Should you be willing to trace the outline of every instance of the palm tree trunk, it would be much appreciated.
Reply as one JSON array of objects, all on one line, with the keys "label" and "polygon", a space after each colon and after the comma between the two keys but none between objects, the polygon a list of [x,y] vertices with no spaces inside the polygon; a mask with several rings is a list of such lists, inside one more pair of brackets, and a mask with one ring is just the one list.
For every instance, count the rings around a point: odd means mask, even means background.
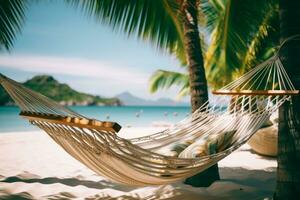
[{"label": "palm tree trunk", "polygon": [[[292,98],[292,104],[288,102],[281,107],[279,113],[279,127],[278,150],[277,184],[275,193],[274,194],[274,199],[278,200],[289,199],[299,199],[300,193],[300,98],[299,95]],[[280,25],[281,31],[280,35],[282,41],[289,37],[300,33],[300,0],[280,0],[280,19],[281,23]],[[300,88],[300,36],[295,40],[291,40],[284,45],[280,51],[280,57],[293,83],[298,91]]]},{"label": "palm tree trunk", "polygon": [[[184,35],[184,43],[188,66],[190,86],[191,102],[193,112],[206,102],[208,101],[207,81],[205,74],[203,59],[201,48],[200,38],[198,28],[198,0],[184,0],[182,6],[182,15]],[[184,183],[199,187],[208,186],[216,180],[220,180],[217,163],[203,172],[196,175],[187,179]]]}]

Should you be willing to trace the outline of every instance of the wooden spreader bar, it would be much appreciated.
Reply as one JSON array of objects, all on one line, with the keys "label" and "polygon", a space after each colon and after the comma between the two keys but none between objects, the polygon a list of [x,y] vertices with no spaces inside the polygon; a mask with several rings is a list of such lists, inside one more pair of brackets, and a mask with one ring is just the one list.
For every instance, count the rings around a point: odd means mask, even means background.
[{"label": "wooden spreader bar", "polygon": [[293,95],[297,95],[299,94],[299,90],[218,90],[211,92],[216,95],[259,95],[274,96],[278,96]]},{"label": "wooden spreader bar", "polygon": [[114,132],[118,132],[122,128],[121,127],[118,123],[114,122],[104,121],[100,121],[93,119],[82,118],[72,117],[66,116],[68,117],[58,115],[33,112],[28,112],[22,111],[19,115],[29,120],[30,121],[40,121],[58,124],[66,125],[71,126],[75,126],[80,128],[97,129],[95,130]]}]

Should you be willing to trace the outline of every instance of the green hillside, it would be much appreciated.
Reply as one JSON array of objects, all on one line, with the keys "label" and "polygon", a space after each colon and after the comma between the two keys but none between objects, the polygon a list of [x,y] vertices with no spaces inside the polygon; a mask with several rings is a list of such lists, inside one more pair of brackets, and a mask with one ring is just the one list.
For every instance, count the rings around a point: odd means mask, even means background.
[{"label": "green hillside", "polygon": [[[120,99],[114,98],[107,98],[101,97],[79,92],[73,89],[69,85],[60,83],[51,76],[43,75],[39,75],[41,76],[36,76],[29,80],[23,83],[24,86],[40,93],[58,102],[63,105],[69,105],[67,106],[76,105],[82,105],[86,106],[91,105],[111,105],[109,106],[121,105]],[[1,85],[0,90],[0,105],[14,105],[13,101],[8,95]]]}]

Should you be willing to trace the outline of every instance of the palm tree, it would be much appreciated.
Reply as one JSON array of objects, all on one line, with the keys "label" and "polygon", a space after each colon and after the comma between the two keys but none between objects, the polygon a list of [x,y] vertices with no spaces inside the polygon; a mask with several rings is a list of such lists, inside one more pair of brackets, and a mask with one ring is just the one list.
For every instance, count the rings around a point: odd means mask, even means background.
[{"label": "palm tree", "polygon": [[[201,29],[208,31],[203,35],[210,36],[210,43],[204,44],[205,48],[203,48],[204,53],[205,67],[210,88],[218,88],[223,86],[242,74],[247,70],[270,57],[276,49],[274,47],[278,45],[279,41],[279,21],[278,0],[264,1],[259,0],[245,5],[248,2],[237,0],[223,1],[209,0],[202,0],[200,6],[203,13],[202,18],[204,18],[200,23]],[[165,89],[169,88],[174,84],[180,86],[179,97],[189,94],[189,86],[186,81],[187,74],[177,72],[161,70],[157,70],[150,79],[150,91],[155,92],[159,89]],[[219,77],[222,73],[222,78]],[[251,14],[251,20],[249,20]]]},{"label": "palm tree", "polygon": [[26,8],[28,3],[27,0],[1,0],[0,5],[0,51],[7,50],[9,50],[13,45],[14,40],[18,32],[19,33],[20,32],[22,24],[24,23],[25,13]]},{"label": "palm tree", "polygon": [[[279,113],[279,127],[278,150],[277,185],[274,197],[275,200],[291,199],[299,199],[300,193],[300,172],[299,174],[300,165],[300,97],[297,96],[292,98],[292,103],[288,102],[281,107]],[[281,27],[280,36],[282,42],[291,37],[297,35],[297,37],[286,42],[282,47],[280,51],[280,57],[293,83],[298,91],[300,87],[300,21],[294,19],[300,19],[300,2],[297,0],[284,1],[280,0],[280,22]]]},{"label": "palm tree", "polygon": [[[189,87],[191,99],[191,104],[192,112],[196,111],[200,107],[208,101],[208,89],[204,66],[204,62],[202,52],[198,27],[198,10],[199,2],[196,0],[183,0],[180,10],[180,14],[183,22],[184,38],[184,48],[188,67],[189,79]],[[185,180],[185,183],[188,184],[199,187],[204,186],[208,186],[216,180],[219,180],[220,178],[218,170],[218,165],[216,164],[209,168],[205,171],[196,175]]]},{"label": "palm tree", "polygon": [[[138,0],[140,1],[132,0],[93,0],[87,1],[69,0],[70,3],[81,8],[90,15],[95,16],[102,22],[110,25],[115,29],[124,31],[129,35],[134,35],[153,42],[159,47],[177,55],[184,65],[186,63],[188,67],[192,110],[193,112],[208,100],[207,85],[200,40],[198,27],[199,11],[199,0]],[[189,179],[187,182],[195,185],[206,186],[210,184],[215,180],[219,179],[217,164],[208,170],[205,176],[200,179],[196,177],[198,183],[194,184],[194,179]],[[200,181],[205,182],[203,185]]]}]

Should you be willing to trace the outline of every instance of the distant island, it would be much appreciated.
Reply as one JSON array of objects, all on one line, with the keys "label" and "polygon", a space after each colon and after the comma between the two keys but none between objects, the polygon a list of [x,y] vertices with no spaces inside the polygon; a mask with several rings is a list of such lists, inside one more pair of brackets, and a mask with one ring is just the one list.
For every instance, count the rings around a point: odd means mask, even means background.
[{"label": "distant island", "polygon": [[[55,79],[51,76],[45,75],[38,75],[27,81],[23,83],[24,86],[42,94],[58,102],[62,105],[71,106],[75,105],[88,106],[92,105],[103,106],[118,106],[122,105],[121,101],[117,98],[107,98],[84,93],[76,91],[66,84],[60,83]],[[10,98],[6,91],[5,92],[2,86],[0,88],[0,105],[4,106],[7,105],[14,105],[14,101]]]}]

